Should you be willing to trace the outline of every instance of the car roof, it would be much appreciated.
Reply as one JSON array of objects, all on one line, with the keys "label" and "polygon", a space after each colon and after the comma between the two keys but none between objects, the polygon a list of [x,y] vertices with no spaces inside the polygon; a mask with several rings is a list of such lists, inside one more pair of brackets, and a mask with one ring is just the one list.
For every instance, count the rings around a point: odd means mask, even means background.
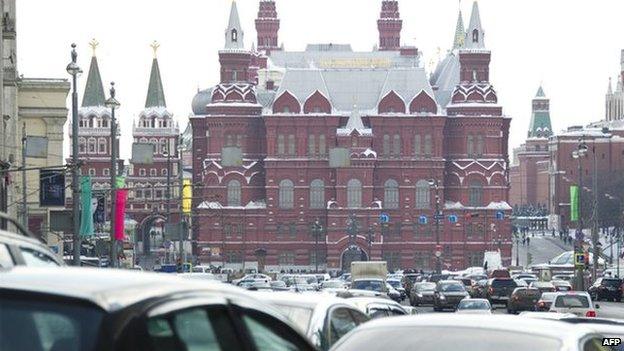
[{"label": "car roof", "polygon": [[6,231],[0,229],[0,243],[5,243],[13,245],[17,244],[21,245],[25,244],[35,246],[53,254],[46,245],[45,245],[40,241],[36,239]]},{"label": "car roof", "polygon": [[404,307],[405,307],[394,301],[389,299],[376,297],[351,297],[353,298],[348,298],[348,301],[356,305],[380,304],[397,306]]},{"label": "car roof", "polygon": [[438,284],[460,284],[460,281],[456,280],[442,280],[438,281]]},{"label": "car roof", "polygon": [[581,326],[572,325],[544,319],[525,318],[518,318],[517,316],[495,315],[464,315],[450,314],[446,315],[442,314],[428,314],[424,315],[400,316],[391,318],[379,319],[368,322],[358,327],[359,331],[382,328],[395,328],[406,327],[410,328],[427,327],[451,328],[455,327],[509,331],[556,338],[577,336],[582,332],[590,334],[591,330]]},{"label": "car roof", "polygon": [[77,299],[89,302],[107,311],[115,311],[145,300],[176,294],[210,292],[222,295],[229,295],[250,296],[242,289],[215,281],[200,281],[186,279],[163,273],[152,273],[124,270],[78,267],[62,267],[38,268],[18,266],[0,273],[0,289],[15,290]]},{"label": "car roof", "polygon": [[352,305],[346,300],[331,294],[322,292],[304,292],[300,293],[288,292],[256,292],[252,294],[262,300],[271,303],[275,303],[295,305],[312,309],[321,308],[325,308],[335,304],[341,304]]}]

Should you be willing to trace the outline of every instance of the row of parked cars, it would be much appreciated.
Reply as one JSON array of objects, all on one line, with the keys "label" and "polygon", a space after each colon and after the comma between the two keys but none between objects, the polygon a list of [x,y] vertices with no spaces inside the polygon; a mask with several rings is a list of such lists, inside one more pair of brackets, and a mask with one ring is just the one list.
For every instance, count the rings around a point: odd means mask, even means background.
[{"label": "row of parked cars", "polygon": [[[400,349],[448,350],[479,341],[479,349],[607,351],[601,344],[603,336],[612,336],[589,326],[574,326],[557,321],[522,319],[510,316],[430,315],[408,316],[403,306],[375,294],[368,296],[363,292],[349,296],[350,290],[342,298],[331,292],[252,291],[211,279],[197,279],[191,276],[106,269],[64,267],[45,246],[33,240],[0,231],[0,351],[106,351],[243,350],[316,350],[357,351]],[[392,318],[373,318],[400,315]]]}]

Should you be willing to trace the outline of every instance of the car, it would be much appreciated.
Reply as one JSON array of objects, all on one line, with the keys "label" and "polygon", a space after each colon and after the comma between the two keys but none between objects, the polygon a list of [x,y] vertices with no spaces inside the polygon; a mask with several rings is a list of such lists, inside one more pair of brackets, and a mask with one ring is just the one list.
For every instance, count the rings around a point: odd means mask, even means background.
[{"label": "car", "polygon": [[567,313],[571,313],[577,316],[586,317],[597,317],[596,309],[600,307],[598,304],[594,305],[588,293],[584,292],[572,291],[574,292],[559,292],[552,303],[549,312]]},{"label": "car", "polygon": [[489,300],[491,304],[498,303],[496,302],[505,304],[509,299],[509,297],[515,288],[518,287],[518,283],[514,280],[510,278],[493,278],[488,280],[486,292],[486,296],[485,297]]},{"label": "car", "polygon": [[429,283],[430,282],[436,283],[441,280],[446,280],[450,279],[451,275],[449,274],[431,274],[428,279]]},{"label": "car", "polygon": [[515,314],[521,311],[534,311],[537,303],[542,293],[537,288],[518,287],[512,293],[507,303],[507,312],[510,314]]},{"label": "car", "polygon": [[567,291],[571,291],[573,290],[572,286],[568,281],[562,280],[551,280],[551,282],[554,286],[556,291],[563,291],[561,292]]},{"label": "car", "polygon": [[177,276],[184,279],[190,279],[197,280],[202,281],[200,280],[209,281],[216,281],[220,282],[213,273],[178,273]]},{"label": "car", "polygon": [[372,319],[387,317],[407,315],[410,314],[405,308],[398,303],[394,301],[382,298],[360,297],[348,298],[348,301],[352,303]]},{"label": "car", "polygon": [[388,284],[400,294],[400,300],[399,302],[407,298],[406,290],[405,289],[402,285],[401,280],[397,279],[387,279],[387,284]]},{"label": "car", "polygon": [[574,274],[556,274],[551,277],[552,280],[561,280],[570,282],[574,280]]},{"label": "car", "polygon": [[492,307],[487,299],[482,299],[466,298],[461,300],[456,309],[455,313],[462,314],[492,314]]},{"label": "car", "polygon": [[538,281],[539,280],[535,277],[523,277],[515,279],[518,282],[522,282],[528,286],[533,283]]},{"label": "car", "polygon": [[491,271],[489,275],[490,278],[511,278],[511,274],[510,274],[509,270],[505,269],[496,269],[492,271]]},{"label": "car", "polygon": [[382,293],[388,293],[388,288],[383,279],[376,279],[372,278],[370,279],[362,279],[354,281],[351,284],[350,289],[375,291]]},{"label": "car", "polygon": [[[368,316],[347,299],[338,298],[329,294],[319,293],[309,293],[295,294],[288,292],[275,292],[271,293],[259,292],[255,296],[273,305],[296,324],[300,331],[304,333],[314,346],[323,351],[327,350],[342,337],[358,326],[370,320]],[[277,346],[265,350],[277,350]]]},{"label": "car", "polygon": [[552,303],[557,295],[557,293],[555,292],[544,292],[546,293],[542,293],[539,299],[536,304],[536,311],[549,311]]},{"label": "car", "polygon": [[321,282],[320,286],[320,290],[322,291],[333,292],[343,291],[347,289],[347,285],[344,281],[337,279],[333,279],[335,280],[328,280]]},{"label": "car", "polygon": [[433,307],[434,311],[441,311],[445,309],[451,309],[455,310],[460,301],[469,296],[462,283],[452,280],[441,280],[436,285],[434,293],[434,300]]},{"label": "car", "polygon": [[556,290],[555,286],[550,282],[535,281],[537,282],[533,282],[528,286],[531,288],[537,289],[541,292],[555,292]]},{"label": "car", "polygon": [[274,291],[289,291],[289,288],[284,281],[278,280],[276,281],[272,281],[268,284],[270,284],[270,288]]},{"label": "car", "polygon": [[191,268],[191,272],[194,273],[212,273],[213,270],[211,266],[201,265],[196,265]]},{"label": "car", "polygon": [[237,285],[238,285],[243,281],[264,281],[264,282],[268,283],[273,280],[270,276],[263,274],[259,273],[255,273],[253,274],[248,274],[241,278],[232,281],[232,284]]},{"label": "car", "polygon": [[2,334],[12,336],[0,338],[0,351],[61,350],[95,351],[100,350],[214,350],[225,344],[227,350],[264,349],[280,349],[313,351],[314,347],[282,313],[243,290],[228,284],[199,282],[168,275],[123,270],[68,267],[49,267],[43,268],[15,267],[2,273],[0,281],[0,300],[3,304],[0,319]]},{"label": "car", "polygon": [[602,344],[602,336],[584,326],[572,326],[556,321],[522,318],[514,316],[496,315],[427,314],[423,315],[379,319],[369,322],[359,327],[338,342],[331,351],[375,351],[398,350],[441,351],[454,351],[462,347],[469,347],[478,350],[505,350],[574,351],[605,350],[591,346]]},{"label": "car", "polygon": [[589,287],[588,291],[593,300],[599,301],[601,299],[607,300],[607,301],[611,300],[619,302],[622,300],[622,279],[614,278],[610,278],[600,277]]},{"label": "car", "polygon": [[396,289],[393,286],[386,282],[385,284],[386,286],[386,293],[389,298],[399,303],[403,300],[402,294]]},{"label": "car", "polygon": [[537,276],[535,274],[529,273],[520,273],[512,275],[512,278],[517,280],[520,279],[528,278],[529,279],[533,279],[537,280]]},{"label": "car", "polygon": [[410,305],[414,306],[418,306],[426,304],[433,304],[434,300],[434,292],[436,287],[436,283],[426,282],[415,283],[410,294]]},{"label": "car", "polygon": [[[624,321],[615,319],[595,318],[573,317],[565,317],[558,320],[562,322],[581,325],[598,333],[607,338],[617,338],[621,339],[624,335]],[[611,351],[624,351],[624,344],[621,343],[616,346],[611,346]]]},{"label": "car", "polygon": [[412,289],[415,283],[420,282],[422,278],[422,275],[418,273],[408,273],[403,275],[402,282],[403,286],[406,292],[410,292]]},{"label": "car", "polygon": [[485,298],[486,294],[488,279],[480,279],[482,280],[474,281],[471,286],[468,290],[472,298]]},{"label": "car", "polygon": [[61,266],[65,266],[65,262],[44,244],[33,234],[22,226],[20,223],[4,213],[0,212],[0,219],[5,221],[13,225],[17,229],[17,233],[10,232],[6,230],[0,230],[0,269],[7,269],[16,266],[28,266],[39,267],[52,266],[56,267]]},{"label": "car", "polygon": [[461,282],[467,290],[471,287],[472,283],[472,279],[464,277],[455,277],[451,280],[455,280]]},{"label": "car", "polygon": [[557,313],[538,311],[524,311],[519,314],[520,317],[529,318],[544,319],[553,320],[557,320],[557,321],[564,318],[577,317],[573,314],[569,313]]}]

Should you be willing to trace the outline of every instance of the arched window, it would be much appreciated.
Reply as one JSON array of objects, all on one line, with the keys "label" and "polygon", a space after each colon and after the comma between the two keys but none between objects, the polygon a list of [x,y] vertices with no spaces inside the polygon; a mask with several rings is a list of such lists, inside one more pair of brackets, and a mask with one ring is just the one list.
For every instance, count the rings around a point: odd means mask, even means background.
[{"label": "arched window", "polygon": [[414,156],[418,157],[419,156],[421,155],[421,136],[420,134],[416,134],[414,137],[414,147],[413,145],[414,151]]},{"label": "arched window", "polygon": [[311,156],[315,156],[316,154],[315,136],[313,135],[309,135],[308,138],[308,155]]},{"label": "arched window", "polygon": [[283,209],[290,209],[294,208],[294,183],[290,180],[286,179],[281,181],[279,185],[279,207]]},{"label": "arched window", "polygon": [[424,153],[426,157],[431,157],[433,150],[432,152],[433,147],[432,142],[432,138],[431,134],[426,134],[425,137]]},{"label": "arched window", "polygon": [[108,120],[107,118],[103,118],[101,123],[103,128],[108,128],[109,124],[108,126]]},{"label": "arched window", "polygon": [[293,156],[296,154],[295,136],[292,134],[291,133],[288,137],[288,155]]},{"label": "arched window", "polygon": [[479,31],[476,29],[474,29],[472,33],[472,37],[473,43],[475,43],[479,42]]},{"label": "arched window", "polygon": [[384,208],[389,209],[399,209],[399,185],[396,180],[390,179],[385,182],[384,187]]},{"label": "arched window", "polygon": [[85,153],[86,151],[86,140],[84,138],[80,138],[78,139],[79,147],[79,153]]},{"label": "arched window", "polygon": [[325,207],[325,188],[324,183],[321,179],[316,179],[311,182],[310,189],[310,207],[314,209],[321,209]]},{"label": "arched window", "polygon": [[477,180],[470,182],[469,191],[469,205],[473,207],[478,207],[483,205],[483,186],[481,182]]},{"label": "arched window", "polygon": [[241,206],[241,184],[239,181],[235,180],[230,180],[227,185],[227,202],[228,206]]},{"label": "arched window", "polygon": [[277,155],[282,156],[285,154],[285,137],[283,134],[279,134],[277,139]]},{"label": "arched window", "polygon": [[236,29],[232,29],[231,34],[231,41],[233,42],[237,42],[238,38],[238,34]]},{"label": "arched window", "polygon": [[399,157],[401,153],[401,139],[399,134],[395,134],[393,138],[393,146],[392,150],[393,154],[395,157]]},{"label": "arched window", "polygon": [[430,183],[426,180],[419,180],[416,184],[416,209],[429,209],[431,205],[430,190]]},{"label": "arched window", "polygon": [[390,156],[391,151],[390,148],[390,135],[386,134],[383,137],[383,155],[387,157]]},{"label": "arched window", "polygon": [[326,154],[326,142],[325,135],[320,135],[319,138],[319,155],[321,156],[325,156]]},{"label": "arched window", "polygon": [[157,170],[153,168],[151,169],[150,170],[150,176],[155,177],[153,176],[157,176]]},{"label": "arched window", "polygon": [[159,143],[159,147],[160,153],[164,154],[168,152],[169,151],[167,145],[167,139],[160,139]]},{"label": "arched window", "polygon": [[470,158],[471,157],[474,155],[474,139],[472,135],[468,135],[467,138],[467,154]]},{"label": "arched window", "polygon": [[106,154],[107,150],[107,143],[105,138],[99,138],[98,141],[98,153],[101,154]]},{"label": "arched window", "polygon": [[352,208],[362,208],[362,184],[359,180],[355,179],[350,179],[347,184],[347,207]]},{"label": "arched window", "polygon": [[88,153],[93,154],[97,153],[96,152],[96,139],[94,138],[90,138],[88,141]]},{"label": "arched window", "polygon": [[478,135],[477,138],[476,152],[477,156],[483,156],[484,150],[484,140],[482,135]]}]

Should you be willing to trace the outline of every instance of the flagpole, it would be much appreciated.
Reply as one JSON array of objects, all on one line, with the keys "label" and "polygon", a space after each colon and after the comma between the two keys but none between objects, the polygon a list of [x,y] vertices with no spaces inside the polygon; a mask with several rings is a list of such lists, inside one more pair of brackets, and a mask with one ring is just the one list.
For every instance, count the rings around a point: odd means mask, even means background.
[{"label": "flagpole", "polygon": [[115,109],[120,106],[119,102],[115,99],[115,91],[114,82],[111,82],[110,97],[105,103],[107,107],[111,108],[111,168],[110,172],[111,176],[111,207],[110,230],[110,238],[111,242],[110,249],[110,264],[112,268],[118,267],[117,246],[117,241],[115,237],[116,211],[116,190],[117,166],[117,128],[115,116]]}]

